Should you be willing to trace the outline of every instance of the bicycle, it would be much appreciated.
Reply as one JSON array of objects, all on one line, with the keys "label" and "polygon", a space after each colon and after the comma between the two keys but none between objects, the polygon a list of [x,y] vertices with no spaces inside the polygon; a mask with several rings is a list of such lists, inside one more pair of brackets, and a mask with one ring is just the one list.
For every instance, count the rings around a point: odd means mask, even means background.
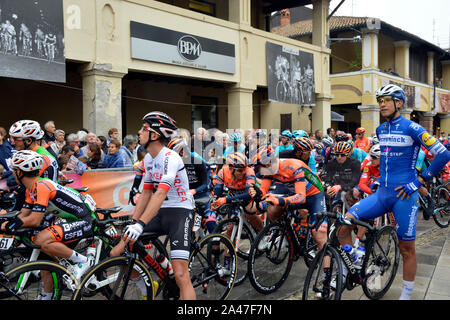
[{"label": "bicycle", "polygon": [[317,245],[312,236],[311,229],[307,229],[306,235],[299,234],[293,229],[294,224],[301,225],[301,220],[296,213],[296,210],[287,205],[285,212],[279,220],[268,224],[260,231],[253,242],[249,253],[247,274],[252,285],[259,293],[266,294],[273,293],[281,287],[288,277],[294,261],[298,260],[302,255],[306,264],[308,267],[314,258]]},{"label": "bicycle", "polygon": [[[87,293],[96,292],[95,297],[110,300],[154,300],[161,292],[163,299],[179,300],[179,289],[171,272],[171,268],[165,268],[153,257],[161,255],[163,260],[168,259],[168,254],[163,244],[158,238],[158,233],[145,233],[131,246],[127,247],[123,255],[105,259],[87,271],[79,286],[72,297],[73,300],[85,299]],[[221,300],[227,298],[233,287],[237,270],[236,254],[230,241],[225,236],[218,234],[211,234],[193,243],[189,261],[189,270],[191,274],[191,280],[198,299],[208,299]],[[224,275],[220,262],[226,249],[231,253],[231,271],[229,276]],[[157,289],[150,270],[154,272],[159,278]],[[143,280],[143,285],[139,286],[139,280]]]},{"label": "bicycle", "polygon": [[[351,290],[360,284],[366,296],[371,299],[381,299],[389,289],[396,275],[399,263],[399,250],[396,230],[391,226],[374,227],[368,223],[360,220],[346,218],[339,214],[328,212],[317,214],[317,221],[311,228],[317,228],[322,220],[328,217],[328,241],[317,254],[309,269],[305,279],[302,296],[303,300],[318,298],[325,300],[340,300],[344,288]],[[367,228],[365,244],[366,252],[361,267],[357,266],[352,262],[352,258],[339,243],[338,236],[339,228],[344,225],[355,225]],[[325,273],[323,269],[325,257],[328,261],[329,272]],[[348,268],[348,274],[344,277],[344,268]]]},{"label": "bicycle", "polygon": [[436,200],[436,206],[434,211],[432,215],[435,222],[439,227],[443,228],[447,228],[450,223],[450,205],[449,198],[450,200],[449,184],[450,182],[447,182],[442,185],[438,186],[435,194]]},{"label": "bicycle", "polygon": [[[238,265],[247,265],[248,261],[249,253],[252,244],[256,236],[253,228],[244,217],[243,207],[246,203],[238,200],[222,205],[217,211],[218,214],[224,217],[229,217],[223,219],[218,223],[214,232],[226,235],[234,245],[238,260]],[[235,287],[243,283],[247,277],[247,268],[239,268],[239,270],[236,278]]]}]

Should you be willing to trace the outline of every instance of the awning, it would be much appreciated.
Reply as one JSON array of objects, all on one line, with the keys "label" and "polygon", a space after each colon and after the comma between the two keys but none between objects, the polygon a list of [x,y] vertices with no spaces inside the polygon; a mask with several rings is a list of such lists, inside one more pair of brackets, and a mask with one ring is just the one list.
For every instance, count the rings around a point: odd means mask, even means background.
[{"label": "awning", "polygon": [[338,112],[331,111],[331,121],[342,122],[344,121],[344,116],[337,113]]}]

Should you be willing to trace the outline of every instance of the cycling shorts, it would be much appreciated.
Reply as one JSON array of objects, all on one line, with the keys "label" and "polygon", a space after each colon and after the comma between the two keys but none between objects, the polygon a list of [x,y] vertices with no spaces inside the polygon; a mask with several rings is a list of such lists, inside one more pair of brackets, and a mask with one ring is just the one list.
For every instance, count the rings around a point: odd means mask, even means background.
[{"label": "cycling shorts", "polygon": [[193,226],[193,215],[192,210],[183,208],[161,208],[153,219],[148,223],[144,229],[144,232],[150,232],[162,235],[168,235],[170,240],[170,256],[172,260],[175,259],[189,260],[191,240],[191,233]]},{"label": "cycling shorts", "polygon": [[54,224],[43,230],[49,232],[55,242],[69,243],[93,236],[92,222],[85,220],[79,220],[81,221],[65,222]]},{"label": "cycling shorts", "polygon": [[[321,212],[326,212],[326,207],[325,196],[324,192],[322,192],[306,197],[305,203],[293,205],[292,206],[293,209],[307,209],[308,213],[311,217],[310,219],[310,223],[315,222],[315,217],[316,213]],[[293,193],[289,191],[289,188],[281,184],[275,184],[275,189],[271,193],[285,196],[289,196],[293,194]]]},{"label": "cycling shorts", "polygon": [[419,197],[418,192],[414,192],[409,199],[396,198],[399,191],[394,191],[395,187],[386,187],[380,186],[377,192],[363,199],[350,208],[349,213],[357,219],[366,220],[374,219],[389,212],[393,212],[397,227],[397,233],[399,240],[406,241],[414,241],[416,237],[416,228],[417,216],[419,208]]}]

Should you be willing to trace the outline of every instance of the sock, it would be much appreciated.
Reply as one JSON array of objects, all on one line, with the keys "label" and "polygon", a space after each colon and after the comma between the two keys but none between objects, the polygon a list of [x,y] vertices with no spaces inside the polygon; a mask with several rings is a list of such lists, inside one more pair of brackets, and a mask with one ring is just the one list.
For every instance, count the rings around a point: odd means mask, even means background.
[{"label": "sock", "polygon": [[359,246],[360,238],[358,237],[356,237],[355,242],[353,246],[355,247],[353,248],[357,248]]},{"label": "sock", "polygon": [[42,290],[40,294],[41,296],[41,300],[51,300],[52,298],[53,293],[51,292],[49,293],[45,292]]},{"label": "sock", "polygon": [[330,280],[331,276],[331,269],[329,267],[325,267],[324,269],[323,267],[324,275],[324,279],[326,280]]},{"label": "sock", "polygon": [[87,262],[87,257],[75,251],[74,250],[70,258],[68,259],[74,263],[83,263]]},{"label": "sock", "polygon": [[403,280],[402,291],[401,295],[399,299],[400,300],[410,300],[412,293],[414,285],[414,281],[407,281]]}]

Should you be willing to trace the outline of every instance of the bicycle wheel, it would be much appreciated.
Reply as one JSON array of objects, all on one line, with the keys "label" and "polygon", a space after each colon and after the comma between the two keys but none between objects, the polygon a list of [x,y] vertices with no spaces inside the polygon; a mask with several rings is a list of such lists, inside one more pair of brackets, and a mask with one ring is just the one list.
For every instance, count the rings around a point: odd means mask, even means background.
[{"label": "bicycle wheel", "polygon": [[293,262],[293,240],[288,236],[286,224],[282,221],[265,226],[257,236],[251,247],[248,263],[248,273],[249,279],[253,287],[259,292],[263,294],[270,294],[280,288],[287,278],[291,269]]},{"label": "bicycle wheel", "polygon": [[[192,244],[192,250],[189,261],[189,269],[191,276],[191,280],[198,300],[223,300],[227,299],[235,283],[237,271],[237,256],[235,251],[233,245],[227,237],[221,234],[210,234],[199,241]],[[230,265],[229,268],[224,268],[225,264]],[[229,254],[225,258],[225,252]],[[225,259],[229,260],[225,263]]]},{"label": "bicycle wheel", "polygon": [[128,279],[129,269],[129,257],[123,256],[109,258],[101,262],[89,270],[72,296],[72,300],[153,300],[154,296],[153,287],[153,280],[151,275],[146,266],[140,260],[135,260],[131,274]]},{"label": "bicycle wheel", "polygon": [[[237,275],[236,280],[234,285],[237,286],[244,282],[247,276],[247,263],[250,249],[252,244],[254,240],[254,234],[246,223],[243,223],[242,230],[240,240],[234,238],[232,242],[236,248],[238,245],[238,250],[236,251],[237,257],[238,266],[239,266]],[[239,224],[239,220],[236,218],[222,220],[217,226],[214,233],[219,233],[224,235],[229,238],[227,234],[226,235],[227,229],[230,234],[234,228],[236,235]]]},{"label": "bicycle wheel", "polygon": [[433,214],[433,218],[435,222],[439,227],[444,228],[448,228],[450,221],[450,216],[449,199],[450,195],[448,189],[444,186],[440,186],[436,193],[436,209]]},{"label": "bicycle wheel", "polygon": [[308,228],[308,232],[306,238],[305,245],[303,249],[303,256],[305,263],[308,268],[310,267],[317,253],[317,245],[313,237],[312,230]]},{"label": "bicycle wheel", "polygon": [[343,281],[344,281],[342,265],[342,260],[336,249],[327,245],[319,252],[317,254],[314,260],[308,270],[305,280],[302,297],[303,300],[311,300],[315,299],[326,300],[340,300],[343,289]]},{"label": "bicycle wheel", "polygon": [[399,251],[397,234],[395,229],[391,226],[384,226],[378,230],[374,236],[373,240],[369,241],[366,251],[366,255],[364,259],[361,272],[363,279],[362,287],[366,296],[371,299],[379,299],[384,296],[392,284],[396,275],[399,263],[400,251]]},{"label": "bicycle wheel", "polygon": [[35,261],[23,264],[8,271],[0,280],[0,299],[21,300],[40,300],[40,295],[43,290],[44,282],[52,287],[52,300],[58,300],[65,299],[69,300],[77,286],[77,279],[66,268],[59,264],[51,261]]}]

